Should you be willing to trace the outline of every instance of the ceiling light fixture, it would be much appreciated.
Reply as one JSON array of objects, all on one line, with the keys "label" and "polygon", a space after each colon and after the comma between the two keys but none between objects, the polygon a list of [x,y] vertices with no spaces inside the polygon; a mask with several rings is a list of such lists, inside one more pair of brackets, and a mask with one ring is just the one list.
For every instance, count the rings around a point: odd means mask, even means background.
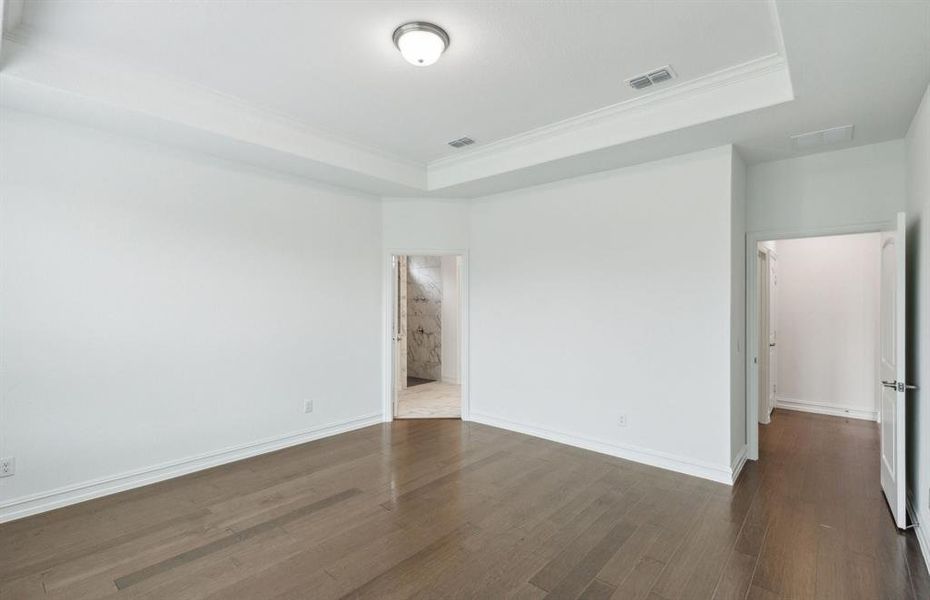
[{"label": "ceiling light fixture", "polygon": [[435,63],[443,52],[448,48],[450,41],[448,34],[441,28],[431,23],[423,22],[409,22],[398,27],[393,34],[393,42],[407,62],[415,66],[424,67]]}]

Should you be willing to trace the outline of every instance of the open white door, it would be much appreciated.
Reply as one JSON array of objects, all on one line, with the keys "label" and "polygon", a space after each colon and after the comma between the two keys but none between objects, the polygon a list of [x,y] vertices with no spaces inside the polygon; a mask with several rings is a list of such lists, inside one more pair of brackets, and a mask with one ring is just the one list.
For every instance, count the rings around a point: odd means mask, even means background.
[{"label": "open white door", "polygon": [[767,354],[768,358],[767,367],[768,378],[767,385],[767,409],[769,415],[776,405],[777,389],[777,309],[777,256],[773,251],[767,250],[768,279],[767,306],[767,317],[768,321],[767,330],[768,334],[767,341]]},{"label": "open white door", "polygon": [[770,381],[772,377],[769,366],[769,329],[770,322],[769,311],[770,305],[769,301],[768,254],[764,248],[760,248],[757,253],[758,322],[759,326],[758,337],[758,348],[756,362],[757,366],[758,398],[758,422],[764,424],[770,423],[771,406],[769,397]]},{"label": "open white door", "polygon": [[905,394],[907,390],[905,368],[905,213],[898,213],[896,231],[883,232],[881,252],[880,335],[881,423],[880,427],[881,449],[881,484],[898,528],[906,528],[906,471],[905,442],[906,420]]},{"label": "open white door", "polygon": [[406,388],[407,374],[407,357],[406,334],[407,323],[406,306],[406,274],[407,264],[406,257],[395,255],[392,259],[392,340],[393,344],[392,351],[393,382],[392,389],[392,416],[396,415],[399,392]]}]

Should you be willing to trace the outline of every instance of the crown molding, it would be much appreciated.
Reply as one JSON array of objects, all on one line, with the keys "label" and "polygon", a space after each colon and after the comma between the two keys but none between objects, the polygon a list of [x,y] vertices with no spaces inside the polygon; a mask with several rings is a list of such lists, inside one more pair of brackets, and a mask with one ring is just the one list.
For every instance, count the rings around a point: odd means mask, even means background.
[{"label": "crown molding", "polygon": [[104,64],[98,58],[79,54],[38,39],[25,27],[4,35],[4,63],[0,101],[5,106],[75,121],[144,137],[153,141],[180,144],[222,155],[221,140],[227,140],[234,149],[235,159],[322,179],[326,182],[376,193],[392,187],[398,193],[419,192],[425,188],[425,169],[423,164],[317,130],[287,115],[253,106],[239,99],[208,88],[138,71],[110,60]]},{"label": "crown molding", "polygon": [[[199,101],[215,104],[230,111],[241,112],[249,118],[264,121],[333,143],[346,146],[354,151],[373,155],[389,161],[394,161],[412,167],[423,167],[424,164],[371,145],[360,143],[314,127],[290,115],[264,107],[259,107],[236,96],[218,91],[212,88],[194,83],[141,72],[130,64],[121,63],[118,58],[108,60],[106,65],[102,65],[99,56],[83,53],[72,48],[37,37],[28,26],[23,25],[12,31],[6,32],[3,37],[18,46],[20,54],[25,46],[30,53],[35,52],[44,54],[47,60],[72,61],[83,65],[98,64],[101,70],[112,76],[132,78],[152,87],[167,88],[171,93],[193,97],[199,97]],[[25,0],[0,0],[10,2],[25,2]]]},{"label": "crown molding", "polygon": [[780,54],[772,54],[597,110],[535,129],[428,163],[428,186],[430,190],[437,190],[512,170],[613,146],[793,100],[794,96],[787,60]]},{"label": "crown molding", "polygon": [[[772,54],[694,79],[654,90],[641,96],[424,164],[321,131],[288,115],[262,108],[209,88],[139,71],[117,57],[90,56],[36,35],[25,25],[3,35],[3,67],[0,73],[0,104],[190,149],[377,195],[402,196],[444,195],[466,197],[521,187],[542,178],[541,170],[562,178],[648,160],[682,151],[654,142],[658,136],[793,100],[794,94],[787,61],[782,53]],[[773,13],[778,38],[781,34],[777,14]]]},{"label": "crown molding", "polygon": [[662,103],[680,100],[685,96],[740,82],[742,80],[786,68],[786,62],[783,56],[773,54],[652,92],[612,105],[546,125],[493,142],[472,148],[458,154],[437,159],[428,163],[428,167],[440,168],[487,154],[493,154],[551,136],[588,127],[595,127],[631,112],[639,110],[652,110]]}]

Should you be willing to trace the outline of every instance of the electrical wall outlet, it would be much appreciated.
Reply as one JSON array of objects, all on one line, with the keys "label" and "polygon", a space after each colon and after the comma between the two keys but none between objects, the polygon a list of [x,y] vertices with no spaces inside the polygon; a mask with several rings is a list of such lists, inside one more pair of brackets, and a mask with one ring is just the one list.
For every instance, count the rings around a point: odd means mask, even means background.
[{"label": "electrical wall outlet", "polygon": [[627,427],[627,417],[626,413],[620,413],[617,418],[617,425],[620,427]]},{"label": "electrical wall outlet", "polygon": [[308,400],[304,400],[304,413],[312,413],[313,411],[313,400],[307,399]]},{"label": "electrical wall outlet", "polygon": [[5,477],[11,476],[15,474],[15,457],[4,457],[0,459],[0,478]]}]

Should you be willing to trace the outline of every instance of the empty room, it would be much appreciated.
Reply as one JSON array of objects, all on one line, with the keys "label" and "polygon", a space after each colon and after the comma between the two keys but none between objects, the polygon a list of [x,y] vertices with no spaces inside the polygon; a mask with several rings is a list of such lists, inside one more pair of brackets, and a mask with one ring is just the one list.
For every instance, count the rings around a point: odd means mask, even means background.
[{"label": "empty room", "polygon": [[444,0],[0,0],[0,599],[297,599],[928,600],[930,584],[930,0]]}]

